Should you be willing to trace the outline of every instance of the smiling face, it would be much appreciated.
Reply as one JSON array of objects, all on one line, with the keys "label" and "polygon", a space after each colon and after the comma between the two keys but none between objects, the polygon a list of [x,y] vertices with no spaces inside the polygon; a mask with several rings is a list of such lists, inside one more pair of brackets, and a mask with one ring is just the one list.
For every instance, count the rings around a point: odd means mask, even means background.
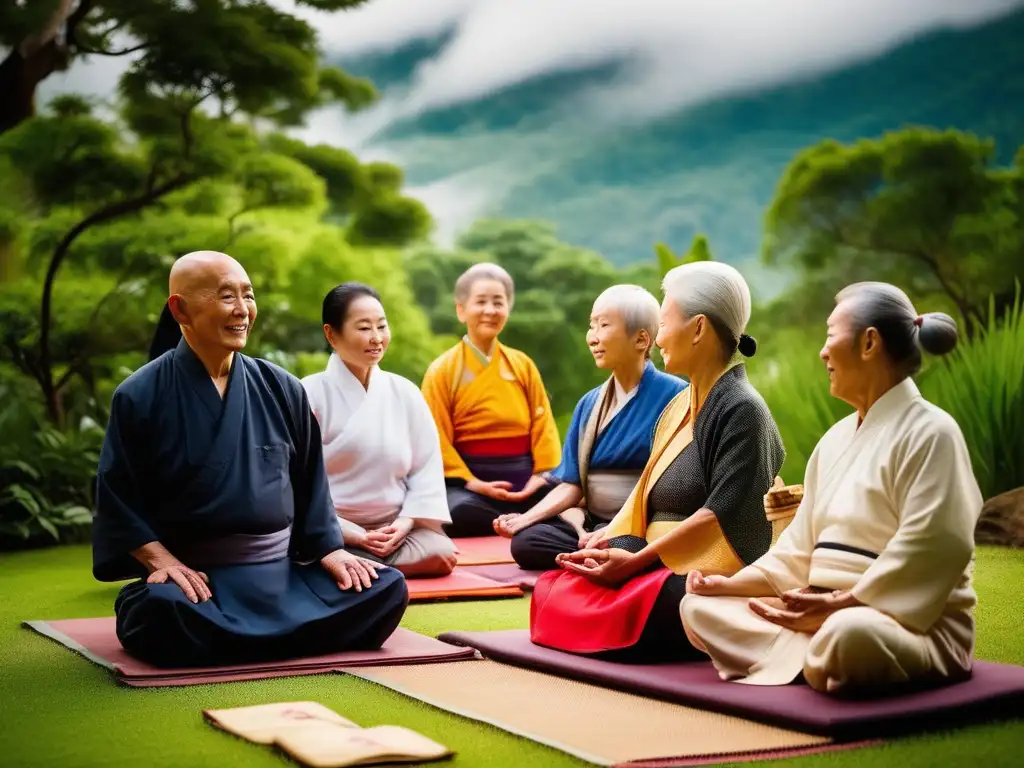
[{"label": "smiling face", "polygon": [[379,301],[372,296],[363,294],[353,299],[349,305],[340,329],[335,329],[328,325],[324,326],[325,334],[329,343],[339,357],[346,363],[357,368],[364,369],[378,364],[389,346],[391,335],[383,307]]},{"label": "smiling face", "polygon": [[597,367],[604,370],[615,370],[635,363],[638,357],[643,355],[647,345],[645,331],[629,334],[620,311],[609,307],[595,307],[591,316],[589,329],[587,335],[587,342]]},{"label": "smiling face", "polygon": [[504,285],[496,279],[481,278],[474,281],[469,290],[465,302],[456,304],[458,319],[466,325],[469,337],[475,344],[489,347],[504,327],[509,315],[510,307]]},{"label": "smiling face", "polygon": [[686,319],[682,311],[670,297],[666,297],[662,303],[659,318],[659,329],[655,342],[661,352],[666,371],[676,375],[686,375],[690,373],[690,365],[696,341],[695,332],[697,328],[696,318]]},{"label": "smiling face", "polygon": [[877,349],[877,334],[872,328],[858,335],[854,326],[851,301],[844,301],[837,305],[828,319],[826,341],[819,355],[826,367],[830,382],[830,394],[856,407],[860,406],[870,365]]},{"label": "smiling face", "polygon": [[235,260],[226,256],[222,259],[209,259],[192,269],[181,292],[172,295],[169,301],[176,318],[182,326],[190,344],[212,350],[239,351],[244,348],[257,316],[257,309],[253,289],[247,273]]}]

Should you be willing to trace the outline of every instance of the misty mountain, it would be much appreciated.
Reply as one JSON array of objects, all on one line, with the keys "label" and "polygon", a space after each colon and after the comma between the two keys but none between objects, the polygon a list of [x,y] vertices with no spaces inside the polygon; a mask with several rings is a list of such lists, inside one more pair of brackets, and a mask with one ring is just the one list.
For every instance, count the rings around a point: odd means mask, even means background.
[{"label": "misty mountain", "polygon": [[[799,150],[827,137],[847,142],[911,125],[966,129],[997,140],[1000,162],[1008,162],[1024,139],[1024,11],[971,30],[936,33],[921,37],[869,62],[828,74],[701,104],[655,120],[632,120],[614,115],[605,123],[574,114],[573,101],[590,87],[621,77],[628,61],[537,78],[478,100],[396,121],[374,136],[369,146],[399,162],[443,223],[465,224],[480,214],[556,221],[563,239],[593,248],[620,265],[652,258],[652,244],[659,240],[683,250],[697,231],[706,232],[717,258],[749,267],[759,251],[762,217],[783,169]],[[337,62],[355,74],[370,77],[385,95],[406,88],[417,64],[434,56],[448,40],[442,36],[391,51]],[[774,292],[780,277],[760,284],[761,292]]]}]

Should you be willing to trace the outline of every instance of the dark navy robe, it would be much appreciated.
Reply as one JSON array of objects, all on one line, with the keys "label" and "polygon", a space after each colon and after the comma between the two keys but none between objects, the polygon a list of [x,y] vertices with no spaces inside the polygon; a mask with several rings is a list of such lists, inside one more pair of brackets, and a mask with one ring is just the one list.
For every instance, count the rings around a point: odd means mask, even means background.
[{"label": "dark navy robe", "polygon": [[[105,582],[141,577],[121,590],[115,603],[118,636],[126,652],[159,666],[194,666],[258,661],[379,647],[397,627],[409,599],[403,577],[396,569],[383,569],[368,591],[341,590],[318,561],[344,545],[325,474],[320,433],[299,380],[273,364],[236,353],[223,400],[200,360],[183,339],[176,348],[139,369],[116,389],[98,470],[94,543],[94,577]],[[145,569],[129,553],[150,542],[159,542],[185,564],[208,575],[213,599],[193,605],[175,583],[147,585]],[[245,548],[290,529],[285,550],[260,557]]]}]

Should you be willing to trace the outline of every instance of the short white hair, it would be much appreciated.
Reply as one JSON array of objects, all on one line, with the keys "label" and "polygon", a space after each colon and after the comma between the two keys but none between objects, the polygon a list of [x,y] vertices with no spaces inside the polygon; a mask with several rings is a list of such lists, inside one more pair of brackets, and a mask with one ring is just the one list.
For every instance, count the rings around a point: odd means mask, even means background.
[{"label": "short white hair", "polygon": [[749,321],[751,313],[751,298],[748,285],[737,269],[724,263],[711,261],[700,261],[675,267],[666,274],[663,281],[663,290],[667,298],[671,299],[681,313],[687,318],[704,314],[711,322],[723,345],[731,355],[736,349]]},{"label": "short white hair", "polygon": [[503,285],[510,307],[514,299],[514,283],[512,278],[506,270],[497,264],[486,262],[482,262],[473,265],[462,274],[456,282],[454,290],[455,299],[457,303],[464,304],[468,299],[476,282],[480,280],[495,280]]},{"label": "short white hair", "polygon": [[617,311],[622,319],[629,335],[637,333],[641,330],[646,330],[653,344],[658,329],[660,305],[657,298],[641,286],[629,284],[619,284],[610,287],[599,295],[592,306],[594,314],[605,310]]}]

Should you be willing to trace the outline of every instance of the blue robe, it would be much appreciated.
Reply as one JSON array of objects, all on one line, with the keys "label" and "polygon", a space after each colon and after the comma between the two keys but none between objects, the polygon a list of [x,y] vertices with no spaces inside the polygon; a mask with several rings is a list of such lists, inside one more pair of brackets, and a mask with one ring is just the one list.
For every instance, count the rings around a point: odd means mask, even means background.
[{"label": "blue robe", "polygon": [[[633,470],[640,472],[644,469],[650,454],[656,422],[666,405],[688,385],[679,378],[657,370],[652,362],[648,361],[635,394],[611,420],[594,441],[589,458],[589,470]],[[581,485],[579,446],[581,433],[591,416],[602,390],[601,385],[586,393],[577,403],[563,447],[561,464],[552,472],[552,478],[559,482]]]},{"label": "blue robe", "polygon": [[[396,569],[383,569],[368,591],[342,591],[318,561],[344,545],[325,474],[320,433],[300,382],[280,367],[236,353],[223,400],[198,357],[183,339],[175,348],[135,372],[116,389],[98,469],[94,531],[94,576],[102,582],[141,578],[122,588],[115,602],[117,634],[127,652],[150,663],[168,667],[244,663],[379,647],[396,628],[409,601],[404,579]],[[129,553],[150,542],[160,542],[179,560],[210,577],[211,600],[192,604],[175,583],[146,584],[146,570]],[[284,545],[258,554],[244,551],[275,533]]]},{"label": "blue robe", "polygon": [[[655,427],[662,412],[671,400],[688,385],[681,379],[659,371],[648,360],[635,394],[611,419],[600,433],[593,437],[588,455],[581,460],[580,449],[581,439],[601,398],[605,385],[594,388],[582,397],[576,406],[563,448],[561,464],[549,474],[551,482],[584,485],[583,476],[603,470],[641,474],[650,456]],[[574,551],[578,548],[578,535],[575,528],[559,517],[522,529],[511,541],[511,555],[521,567],[528,570],[551,570],[558,567],[554,559],[560,553]],[[608,521],[588,512],[584,524],[585,530],[592,531],[604,527]],[[586,470],[580,465],[585,462]]]}]

